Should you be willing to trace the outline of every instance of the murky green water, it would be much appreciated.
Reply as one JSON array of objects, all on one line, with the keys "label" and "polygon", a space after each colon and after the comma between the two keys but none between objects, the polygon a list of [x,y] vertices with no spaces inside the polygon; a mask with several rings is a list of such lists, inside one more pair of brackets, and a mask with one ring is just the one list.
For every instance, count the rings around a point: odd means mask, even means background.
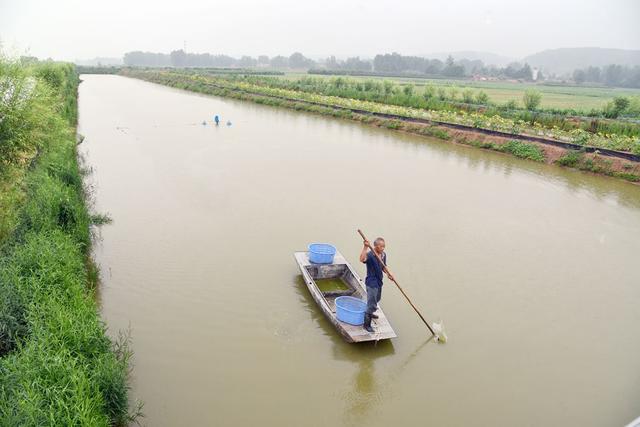
[{"label": "murky green water", "polygon": [[[84,76],[80,91],[80,131],[87,137],[81,147],[93,172],[97,210],[110,213],[114,224],[102,227],[95,254],[103,275],[100,297],[103,315],[112,332],[131,326],[134,352],[133,395],[145,401],[146,425],[379,426],[557,425],[622,426],[640,413],[640,186],[518,160],[497,154],[306,114],[193,94],[117,76]],[[429,319],[444,318],[450,339],[446,346],[427,341],[427,331],[391,283],[385,284],[381,303],[399,338],[373,346],[346,345],[318,310],[300,278],[292,253],[315,241],[333,242],[360,272],[358,226],[370,236],[385,236],[389,263],[400,282]],[[218,113],[233,126],[202,126]]]},{"label": "murky green water", "polygon": [[335,278],[333,279],[316,279],[315,281],[318,288],[323,292],[335,291],[348,290],[349,288],[347,284],[343,280],[339,278]]}]

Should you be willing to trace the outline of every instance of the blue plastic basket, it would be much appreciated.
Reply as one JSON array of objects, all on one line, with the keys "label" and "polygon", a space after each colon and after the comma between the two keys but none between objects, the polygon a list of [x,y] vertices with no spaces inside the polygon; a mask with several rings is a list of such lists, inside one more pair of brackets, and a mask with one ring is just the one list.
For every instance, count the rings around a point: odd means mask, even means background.
[{"label": "blue plastic basket", "polygon": [[366,303],[363,301],[357,298],[349,296],[342,296],[335,299],[337,320],[354,325],[361,325],[364,323],[364,319],[366,308]]},{"label": "blue plastic basket", "polygon": [[309,254],[309,260],[311,263],[322,264],[328,264],[333,263],[335,252],[336,254],[336,249],[333,245],[322,243],[313,243],[308,246]]}]

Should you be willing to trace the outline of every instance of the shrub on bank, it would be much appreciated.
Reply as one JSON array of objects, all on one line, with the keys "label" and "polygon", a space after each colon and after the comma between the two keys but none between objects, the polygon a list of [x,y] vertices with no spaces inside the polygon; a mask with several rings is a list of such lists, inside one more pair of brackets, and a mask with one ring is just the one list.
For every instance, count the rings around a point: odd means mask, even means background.
[{"label": "shrub on bank", "polygon": [[501,146],[503,151],[510,153],[515,156],[520,158],[532,160],[542,162],[545,160],[545,155],[543,150],[539,147],[537,145],[515,140],[511,140]]},{"label": "shrub on bank", "polygon": [[565,154],[556,160],[556,163],[562,166],[571,167],[577,167],[581,162],[583,158],[584,153],[580,151],[568,150]]}]

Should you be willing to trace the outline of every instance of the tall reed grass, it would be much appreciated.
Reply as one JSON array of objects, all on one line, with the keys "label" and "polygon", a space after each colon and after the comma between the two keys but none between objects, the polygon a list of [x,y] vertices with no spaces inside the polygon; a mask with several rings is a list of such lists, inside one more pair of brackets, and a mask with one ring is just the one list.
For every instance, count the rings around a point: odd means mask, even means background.
[{"label": "tall reed grass", "polygon": [[105,325],[100,319],[93,293],[89,286],[93,272],[88,261],[91,242],[90,226],[93,220],[87,209],[87,197],[76,153],[75,127],[77,112],[76,96],[79,79],[72,64],[38,63],[26,66],[0,58],[0,125],[1,195],[11,192],[11,197],[0,198],[9,219],[0,221],[3,233],[0,237],[0,425],[32,426],[87,425],[96,426],[125,425],[136,417],[130,414],[128,377],[130,354],[126,337],[115,342],[108,338]]}]

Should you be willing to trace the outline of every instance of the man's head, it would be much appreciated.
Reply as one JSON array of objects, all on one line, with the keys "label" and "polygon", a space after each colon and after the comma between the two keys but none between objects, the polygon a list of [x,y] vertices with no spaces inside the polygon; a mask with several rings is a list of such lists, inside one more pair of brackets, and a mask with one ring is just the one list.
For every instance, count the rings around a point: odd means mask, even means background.
[{"label": "man's head", "polygon": [[385,249],[385,242],[384,238],[380,237],[379,237],[375,239],[373,243],[374,249],[377,253],[381,254]]}]

